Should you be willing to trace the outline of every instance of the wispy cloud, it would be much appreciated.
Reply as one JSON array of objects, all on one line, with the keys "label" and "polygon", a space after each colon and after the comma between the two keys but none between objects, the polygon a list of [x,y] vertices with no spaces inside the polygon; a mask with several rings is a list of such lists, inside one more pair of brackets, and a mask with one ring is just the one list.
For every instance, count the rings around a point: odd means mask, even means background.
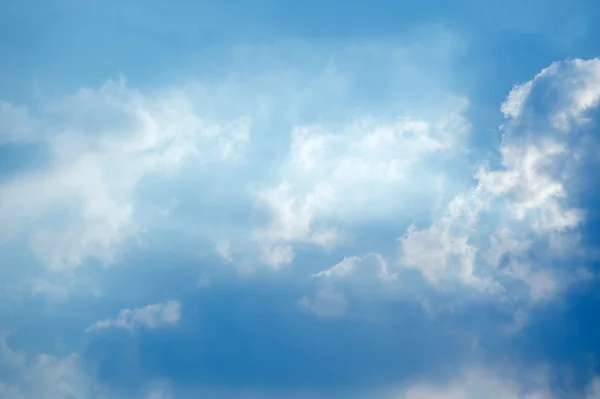
[{"label": "wispy cloud", "polygon": [[207,120],[199,115],[192,94],[183,90],[175,90],[147,95],[127,87],[124,80],[106,82],[100,89],[83,89],[71,96],[42,105],[42,115],[28,118],[37,128],[28,139],[37,141],[47,149],[50,163],[42,170],[17,174],[11,179],[0,183],[0,233],[2,237],[29,236],[34,252],[47,267],[54,270],[73,269],[88,259],[94,259],[108,264],[114,261],[126,241],[133,239],[141,231],[136,219],[136,189],[142,180],[153,174],[167,173],[178,168],[191,157],[199,158],[203,162],[224,162],[239,156],[249,136],[250,121],[244,118],[222,122]]},{"label": "wispy cloud", "polygon": [[130,309],[125,309],[121,310],[116,319],[107,319],[96,322],[87,328],[85,332],[94,332],[102,329],[111,328],[119,328],[129,330],[133,330],[141,327],[149,329],[156,329],[162,327],[174,326],[178,324],[181,316],[181,304],[177,301],[169,301],[149,305],[140,308]]}]

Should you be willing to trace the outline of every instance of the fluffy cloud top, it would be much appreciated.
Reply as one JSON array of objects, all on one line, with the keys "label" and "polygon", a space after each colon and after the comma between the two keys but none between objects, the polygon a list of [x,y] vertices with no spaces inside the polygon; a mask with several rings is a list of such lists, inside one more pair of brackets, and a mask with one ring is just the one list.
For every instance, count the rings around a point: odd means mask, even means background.
[{"label": "fluffy cloud top", "polygon": [[318,126],[306,126],[294,130],[286,159],[281,167],[281,180],[274,186],[261,190],[258,194],[257,207],[267,210],[267,225],[257,227],[254,233],[257,240],[271,242],[308,242],[326,247],[338,244],[344,235],[335,224],[335,220],[348,223],[391,216],[404,208],[414,208],[415,204],[410,199],[410,194],[419,195],[419,187],[415,187],[415,183],[434,186],[444,179],[451,177],[443,174],[444,163],[461,153],[469,127],[458,111],[451,113],[442,120],[432,123],[422,120],[402,119],[388,123],[380,123],[370,120],[360,120],[344,127],[342,131],[332,132]]},{"label": "fluffy cloud top", "polygon": [[[508,121],[501,129],[503,135],[498,166],[482,165],[475,174],[477,184],[469,191],[456,197],[441,216],[427,228],[412,227],[400,240],[402,266],[419,270],[431,284],[458,281],[481,290],[504,293],[512,298],[549,299],[581,276],[581,249],[578,245],[579,227],[586,213],[575,206],[582,173],[588,173],[589,161],[596,162],[598,140],[591,130],[597,127],[589,115],[600,100],[600,60],[572,60],[555,63],[540,73],[531,81],[512,89],[502,109]],[[527,288],[527,295],[510,286],[513,281],[521,281]]]}]

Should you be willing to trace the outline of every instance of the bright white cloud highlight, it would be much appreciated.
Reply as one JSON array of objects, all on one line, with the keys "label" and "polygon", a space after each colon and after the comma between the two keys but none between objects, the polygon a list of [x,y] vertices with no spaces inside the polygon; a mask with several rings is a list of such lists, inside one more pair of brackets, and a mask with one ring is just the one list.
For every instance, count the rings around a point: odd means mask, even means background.
[{"label": "bright white cloud highlight", "polygon": [[444,171],[444,165],[463,150],[462,145],[469,129],[467,122],[452,111],[446,118],[434,123],[418,119],[403,118],[393,122],[383,123],[367,118],[332,131],[322,126],[310,126],[298,127],[293,131],[287,156],[281,167],[281,180],[274,185],[259,191],[255,208],[265,214],[266,223],[255,225],[254,238],[265,245],[302,242],[329,248],[344,240],[345,234],[338,222],[355,223],[395,216],[400,212],[417,208],[415,197],[422,196],[422,186],[428,186],[428,195],[436,188],[442,180],[451,178]]},{"label": "bright white cloud highlight", "polygon": [[570,282],[577,279],[578,266],[577,228],[584,217],[584,212],[572,206],[574,198],[570,197],[570,188],[576,187],[583,163],[591,153],[594,162],[597,158],[597,141],[586,129],[592,121],[587,113],[600,102],[600,60],[574,60],[551,64],[531,81],[512,90],[502,108],[508,121],[502,128],[503,138],[500,150],[500,165],[496,167],[481,166],[475,174],[477,185],[468,192],[455,197],[444,213],[428,227],[422,228],[411,227],[400,239],[402,266],[419,270],[429,282],[436,285],[456,281],[484,290],[503,293],[513,298],[523,298],[524,294],[509,289],[504,283],[508,280],[523,282],[528,288],[528,297],[533,300],[549,299]]}]

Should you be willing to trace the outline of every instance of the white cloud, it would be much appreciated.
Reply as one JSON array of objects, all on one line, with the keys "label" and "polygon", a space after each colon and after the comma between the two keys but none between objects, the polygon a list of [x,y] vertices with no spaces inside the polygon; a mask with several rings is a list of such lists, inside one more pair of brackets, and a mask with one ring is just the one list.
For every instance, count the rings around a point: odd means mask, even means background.
[{"label": "white cloud", "polygon": [[147,381],[125,394],[117,395],[106,385],[98,380],[95,374],[95,367],[89,363],[78,353],[74,353],[64,356],[55,356],[45,353],[33,355],[11,349],[2,338],[0,340],[0,367],[10,363],[10,373],[3,373],[8,370],[3,367],[0,376],[0,398],[5,399],[127,399],[135,398],[144,399],[170,399],[174,397],[173,393],[168,384],[162,381]]},{"label": "white cloud", "polygon": [[5,399],[62,399],[66,398],[79,399],[115,399],[108,391],[104,389],[91,377],[80,356],[74,353],[61,358],[52,356],[44,353],[31,357],[11,349],[2,340],[1,342],[6,351],[0,352],[0,364],[4,361],[13,359],[16,357],[20,360],[12,365],[15,372],[9,380],[3,380],[0,375],[0,398]]},{"label": "white cloud", "polygon": [[36,357],[22,377],[25,382],[29,384],[31,392],[27,396],[32,397],[57,399],[67,397],[81,399],[93,396],[92,395],[90,383],[87,376],[80,369],[79,357],[76,355],[71,355],[63,359],[59,359],[49,355],[43,354]]},{"label": "white cloud", "polygon": [[411,383],[406,387],[398,389],[388,394],[383,394],[382,397],[393,399],[478,399],[482,398],[497,399],[545,399],[576,398],[595,399],[600,398],[600,379],[594,377],[589,383],[583,396],[573,391],[564,390],[560,391],[551,389],[549,374],[546,369],[522,370],[518,372],[514,370],[495,370],[483,367],[471,367],[465,369],[455,378],[449,381],[434,383],[426,381]]},{"label": "white cloud", "polygon": [[480,283],[473,275],[473,264],[477,250],[469,242],[469,235],[474,229],[477,214],[482,204],[476,191],[467,196],[458,196],[449,204],[447,212],[435,223],[425,229],[418,229],[413,226],[409,228],[406,234],[400,238],[401,254],[401,266],[419,270],[430,283],[436,284],[448,274],[464,282]]},{"label": "white cloud", "polygon": [[[551,399],[583,397],[587,399],[598,399],[600,391],[600,378],[591,378],[582,397],[569,390],[554,391],[551,387],[551,369],[544,367],[531,369],[511,368],[494,368],[482,366],[459,366],[455,377],[443,380],[433,380],[426,376],[398,385],[370,389],[355,395],[327,396],[328,397],[375,397],[389,399]],[[17,374],[9,373],[9,380],[0,375],[0,399],[116,399],[125,397],[116,395],[94,377],[91,365],[86,363],[82,357],[75,353],[62,357],[58,357],[43,353],[31,357],[10,348],[0,339],[0,365],[11,364],[11,370]],[[127,397],[150,399],[166,399],[177,397],[176,391],[161,381],[148,381],[135,389],[146,393],[142,395],[131,393]],[[209,396],[226,398],[243,397],[265,398],[278,397],[290,398],[298,396],[295,394],[279,393],[275,395],[262,394],[253,391],[224,393],[199,391],[195,392],[187,390],[183,397]],[[308,311],[319,310],[321,317],[338,317],[344,310],[343,302],[337,294],[321,292],[317,297],[328,305],[322,308],[304,308]],[[320,398],[325,396],[316,395],[309,397]]]},{"label": "white cloud", "polygon": [[[437,384],[428,382],[415,383],[390,395],[389,398],[400,399],[478,399],[482,398],[497,399],[549,399],[555,397],[550,390],[547,379],[543,372],[533,373],[524,373],[517,375],[510,373],[500,373],[482,368],[473,368],[465,371],[461,376],[452,381]],[[527,386],[518,380],[529,380]]]},{"label": "white cloud", "polygon": [[494,196],[503,196],[507,198],[507,209],[516,220],[524,220],[528,215],[535,214],[531,220],[533,228],[546,231],[551,230],[562,230],[574,227],[582,220],[582,211],[566,207],[561,201],[566,197],[565,187],[560,177],[546,171],[563,157],[568,156],[566,144],[540,138],[538,143],[525,144],[521,143],[512,144],[507,136],[501,149],[503,170],[497,171],[489,171],[483,168],[479,170],[476,176],[482,189]]},{"label": "white cloud", "polygon": [[[242,118],[223,122],[203,118],[194,101],[194,94],[185,88],[149,94],[144,94],[129,88],[121,80],[108,82],[99,89],[82,89],[72,96],[42,103],[40,114],[34,117],[14,108],[15,116],[21,124],[36,127],[27,137],[45,147],[50,155],[50,163],[40,170],[19,173],[11,179],[0,183],[0,237],[8,238],[21,235],[30,237],[33,250],[45,265],[54,270],[72,269],[91,257],[107,264],[114,261],[122,244],[135,237],[141,231],[136,219],[136,189],[143,179],[153,174],[177,170],[192,155],[203,162],[231,160],[237,158],[248,139],[250,120]],[[19,140],[24,134],[16,132],[16,128],[7,130],[12,140]],[[9,109],[2,114],[11,114]]]},{"label": "white cloud", "polygon": [[586,131],[586,126],[591,122],[586,112],[600,103],[600,60],[573,60],[553,64],[530,81],[512,90],[502,108],[508,122],[502,127],[501,166],[494,168],[482,165],[474,175],[478,184],[467,193],[457,196],[449,205],[445,213],[426,228],[412,227],[400,240],[402,266],[419,270],[431,284],[459,281],[477,288],[522,298],[518,292],[509,291],[502,283],[508,279],[527,284],[530,300],[550,299],[567,284],[577,279],[579,268],[578,227],[584,217],[584,211],[571,206],[570,188],[576,187],[588,146],[597,144]]},{"label": "white cloud", "polygon": [[[146,231],[145,205],[153,199],[144,184],[182,169],[190,159],[205,162],[229,162],[249,153],[247,168],[224,178],[230,180],[217,206],[227,208],[226,202],[244,201],[249,187],[259,190],[256,206],[270,216],[268,222],[252,224],[256,249],[284,247],[302,241],[330,248],[348,238],[338,220],[356,221],[385,216],[390,209],[418,208],[416,194],[426,199],[432,190],[419,188],[410,183],[417,175],[424,187],[436,186],[440,169],[425,158],[435,153],[455,153],[469,128],[460,116],[467,101],[444,92],[445,73],[428,75],[414,65],[416,52],[425,51],[443,64],[454,56],[457,38],[442,31],[428,32],[426,43],[367,42],[335,49],[294,42],[250,49],[240,48],[244,65],[235,65],[235,74],[217,82],[196,82],[165,90],[141,92],[128,87],[124,81],[110,81],[98,89],[84,89],[64,98],[45,100],[28,108],[3,102],[0,111],[0,126],[8,126],[0,140],[33,140],[48,152],[49,163],[33,172],[20,172],[0,186],[0,237],[25,237],[44,264],[53,270],[70,270],[91,259],[110,265]],[[160,210],[165,224],[188,223],[184,229],[198,231],[216,242],[230,241],[238,253],[244,252],[248,231],[227,219],[217,226],[202,226],[206,221],[177,220],[173,204]],[[371,95],[365,96],[365,77],[377,77],[384,85],[374,86]],[[214,164],[200,171],[216,181],[222,170]],[[184,192],[174,194],[187,203],[176,210],[182,213],[195,205]],[[209,188],[195,198],[203,209],[213,193]],[[191,179],[199,170],[185,171],[188,190],[199,181]],[[281,165],[277,165],[282,149],[287,152]],[[289,131],[293,131],[292,143],[285,142]],[[250,124],[253,128],[253,142],[249,143]],[[299,66],[297,54],[304,54]],[[432,108],[429,97],[437,99]],[[419,101],[410,95],[419,92]],[[401,192],[402,200],[392,199]]]},{"label": "white cloud", "polygon": [[139,327],[144,327],[150,329],[155,329],[167,326],[174,326],[178,324],[181,316],[181,304],[176,301],[169,301],[160,303],[145,306],[145,307],[133,309],[122,309],[116,319],[109,319],[98,321],[87,328],[85,332],[92,332],[107,328],[120,328],[128,330],[133,330]]},{"label": "white cloud", "polygon": [[287,156],[281,167],[281,180],[274,185],[258,192],[256,207],[266,214],[266,223],[257,224],[254,231],[254,238],[261,243],[283,243],[306,242],[328,248],[342,242],[346,233],[339,227],[339,222],[354,223],[394,216],[401,210],[405,212],[418,207],[414,198],[422,195],[421,186],[437,187],[440,179],[446,178],[444,171],[445,158],[455,156],[463,149],[462,144],[468,131],[468,125],[457,113],[451,112],[444,120],[434,123],[418,119],[403,118],[386,124],[369,119],[359,120],[336,131],[331,131],[321,126],[298,127],[293,132]]},{"label": "white cloud", "polygon": [[315,314],[320,317],[342,316],[346,311],[347,305],[346,295],[356,294],[368,298],[374,297],[375,292],[378,298],[389,290],[392,293],[396,292],[398,287],[398,275],[393,272],[385,259],[379,253],[369,253],[364,256],[356,256],[344,257],[341,261],[327,269],[317,272],[312,275],[318,287],[317,293],[311,297],[304,296],[299,300],[302,308]]},{"label": "white cloud", "polygon": [[370,253],[362,257],[353,256],[349,257],[345,257],[342,261],[328,269],[319,272],[314,274],[315,277],[335,279],[342,279],[350,277],[358,279],[363,282],[374,277],[379,280],[385,281],[394,280],[396,276],[389,268],[388,264],[384,258],[379,254],[375,253]]}]

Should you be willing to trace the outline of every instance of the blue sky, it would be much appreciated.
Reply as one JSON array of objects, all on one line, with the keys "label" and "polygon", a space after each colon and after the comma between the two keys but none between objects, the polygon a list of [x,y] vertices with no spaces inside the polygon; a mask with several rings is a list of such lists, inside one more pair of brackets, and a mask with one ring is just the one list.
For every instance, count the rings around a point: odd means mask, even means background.
[{"label": "blue sky", "polygon": [[0,4],[0,383],[0,399],[183,399],[203,397],[230,399],[497,399],[600,399],[600,292],[597,288],[600,221],[597,190],[600,161],[600,10],[594,1],[351,1],[136,1],[53,0],[42,2],[8,0]]}]

